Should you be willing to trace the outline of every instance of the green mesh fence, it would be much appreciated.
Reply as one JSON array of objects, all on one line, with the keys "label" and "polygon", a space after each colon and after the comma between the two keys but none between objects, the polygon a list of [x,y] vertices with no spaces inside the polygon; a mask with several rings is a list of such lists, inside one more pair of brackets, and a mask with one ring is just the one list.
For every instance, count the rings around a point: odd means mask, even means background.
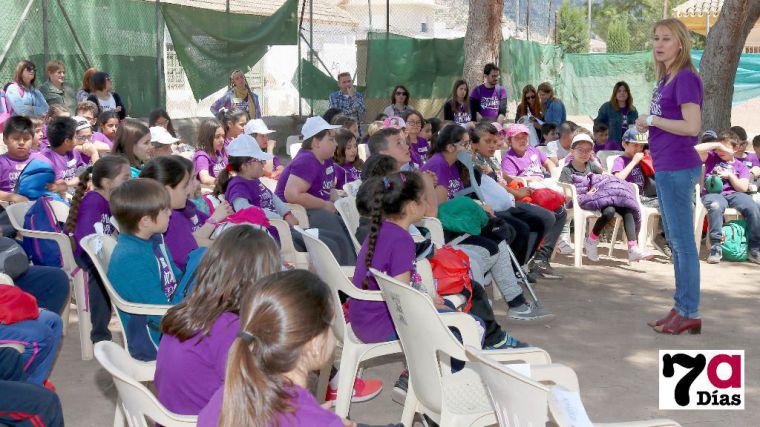
[{"label": "green mesh fence", "polygon": [[562,61],[562,49],[555,45],[546,45],[535,42],[528,42],[520,40],[510,39],[502,42],[500,46],[500,56],[502,79],[508,89],[510,99],[520,99],[522,87],[530,84],[535,87],[541,82],[548,81],[556,85]]},{"label": "green mesh fence", "polygon": [[[155,4],[150,2],[123,0],[48,0],[48,35],[49,59],[61,60],[66,66],[66,86],[75,92],[81,85],[81,77],[88,66],[93,66],[110,74],[114,83],[114,90],[120,94],[130,116],[147,116],[150,111],[158,106],[163,106],[165,97],[163,75],[157,64],[157,44],[162,43],[163,30],[157,34]],[[10,49],[0,64],[0,80],[4,83],[11,80],[17,63],[22,59],[29,59],[37,65],[37,86],[45,81],[44,62],[43,0],[33,0],[26,16],[22,16],[30,1],[24,0],[3,0],[3,17],[0,21],[0,46],[4,47],[9,40],[19,20],[23,19],[20,29],[11,42]],[[78,47],[74,34],[83,48]]]},{"label": "green mesh fence", "polygon": [[162,4],[162,9],[178,58],[184,69],[196,99],[204,98],[219,89],[219,82],[224,80],[232,69],[247,70],[247,67],[255,65],[265,54],[269,45],[293,45],[297,43],[297,14],[298,0],[287,0],[272,16],[266,16],[229,14],[215,11],[169,4]]}]

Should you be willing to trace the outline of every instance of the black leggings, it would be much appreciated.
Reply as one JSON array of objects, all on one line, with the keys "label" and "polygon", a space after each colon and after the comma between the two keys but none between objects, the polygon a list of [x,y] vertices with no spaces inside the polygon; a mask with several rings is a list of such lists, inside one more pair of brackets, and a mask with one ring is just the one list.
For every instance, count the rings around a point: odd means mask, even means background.
[{"label": "black leggings", "polygon": [[633,213],[633,209],[629,208],[613,206],[609,206],[601,209],[601,217],[597,219],[592,231],[595,235],[599,235],[602,231],[605,225],[613,219],[616,213],[621,215],[623,219],[624,227],[628,242],[629,241],[637,241],[637,237],[635,221]]}]

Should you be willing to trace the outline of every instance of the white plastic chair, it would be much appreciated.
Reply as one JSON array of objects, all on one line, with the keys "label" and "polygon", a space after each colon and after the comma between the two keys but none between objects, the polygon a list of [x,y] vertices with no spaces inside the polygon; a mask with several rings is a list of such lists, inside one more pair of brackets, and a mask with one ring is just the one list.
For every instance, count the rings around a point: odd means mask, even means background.
[{"label": "white plastic chair", "polygon": [[96,358],[103,368],[111,375],[118,392],[117,409],[123,410],[129,427],[146,427],[154,423],[169,427],[195,427],[198,418],[194,416],[176,414],[166,409],[150,390],[140,382],[152,381],[156,364],[137,361],[131,357],[125,349],[110,341],[101,341],[96,344],[94,352]]},{"label": "white plastic chair", "polygon": [[[86,274],[75,262],[70,238],[63,233],[59,233],[29,230],[23,227],[26,214],[35,202],[30,201],[10,205],[6,209],[11,224],[16,229],[20,236],[54,241],[58,246],[61,254],[62,262],[62,269],[69,275],[71,293],[74,297],[79,323],[80,346],[83,360],[91,360],[93,356],[93,345],[90,337],[92,328],[87,286]],[[68,215],[68,206],[58,201],[51,201],[50,205],[57,220],[64,223]],[[70,320],[70,302],[66,302],[62,313],[63,327],[63,334],[67,334],[67,327]]]},{"label": "white plastic chair", "polygon": [[283,261],[293,264],[296,268],[303,269],[309,269],[309,258],[307,252],[298,252],[293,243],[292,233],[289,225],[286,221],[278,219],[269,219],[271,225],[276,228],[280,239],[280,253]]},{"label": "white plastic chair", "polygon": [[335,206],[347,229],[357,254],[361,247],[361,243],[356,238],[355,234],[358,229],[360,220],[360,216],[356,206],[356,198],[348,195],[347,197],[341,198],[335,201]]},{"label": "white plastic chair", "polygon": [[[342,348],[339,371],[339,381],[335,406],[335,413],[339,416],[344,418],[348,416],[353,390],[354,381],[361,362],[381,356],[402,352],[399,340],[377,343],[364,343],[354,334],[350,323],[346,322],[342,311],[339,293],[343,293],[352,299],[370,301],[383,301],[383,297],[379,291],[362,290],[354,286],[348,273],[353,276],[353,267],[345,268],[340,266],[334,256],[325,244],[298,226],[296,230],[301,233],[312,260],[312,265],[317,275],[330,286],[333,294],[336,310],[335,322],[333,327],[336,337]],[[324,396],[330,371],[329,365],[321,370],[317,391],[319,397]]]},{"label": "white plastic chair", "polygon": [[358,154],[359,158],[363,161],[366,161],[370,154],[368,146],[368,144],[358,144],[357,149],[358,147]]},{"label": "white plastic chair", "polygon": [[[657,223],[655,220],[660,214],[658,209],[644,206],[641,203],[638,184],[631,183],[634,189],[636,199],[639,207],[641,220],[639,232],[637,238],[637,242],[642,249],[646,248],[649,242],[654,235]],[[612,257],[616,241],[622,220],[621,216],[616,216],[609,248],[608,256]]]},{"label": "white plastic chair", "polygon": [[[300,135],[292,135],[287,137],[286,142],[286,152],[292,159],[295,155],[300,148],[302,140]],[[295,146],[294,145],[298,146],[296,150],[292,152],[291,146]]]},{"label": "white plastic chair", "polygon": [[620,154],[614,154],[612,155],[607,156],[606,160],[606,164],[607,171],[611,173],[615,160],[621,156]]},{"label": "white plastic chair", "polygon": [[361,179],[355,181],[349,182],[344,184],[343,189],[343,190],[346,194],[347,195],[355,198],[362,183]]},{"label": "white plastic chair", "polygon": [[[704,221],[707,216],[707,209],[702,202],[701,197],[701,188],[698,183],[695,187],[695,196],[694,225],[695,229],[694,231],[696,244],[698,254],[700,248],[702,239],[701,239]],[[742,214],[733,208],[727,208],[724,212],[724,225],[726,218],[737,219],[742,219]],[[711,244],[708,230],[708,234],[705,239],[705,247],[707,251],[709,251]]]},{"label": "white plastic chair", "polygon": [[[498,418],[499,426],[510,427],[544,426],[550,421],[561,427],[592,425],[580,399],[577,376],[571,368],[559,364],[545,365],[533,365],[529,366],[530,376],[524,375],[499,363],[488,354],[471,346],[467,346],[466,353],[472,363],[472,367],[479,375],[487,389]],[[644,421],[596,424],[598,426],[635,427],[663,427],[667,426],[676,427],[681,426],[674,421],[666,419],[656,419]],[[559,394],[572,398],[575,402],[574,411],[568,411],[566,405],[560,404]]]},{"label": "white plastic chair", "polygon": [[309,228],[309,222],[308,215],[306,209],[302,206],[297,204],[289,203],[285,203],[285,206],[289,209],[299,222],[299,224],[302,228],[307,229]]},{"label": "white plastic chair", "polygon": [[[597,151],[596,156],[602,165],[611,165],[607,159],[611,157],[616,157],[622,155],[624,151],[616,150],[602,150],[598,152]],[[609,171],[610,167],[608,166],[607,170]]]},{"label": "white plastic chair", "polygon": [[586,232],[589,220],[595,222],[597,218],[601,217],[600,211],[591,211],[582,209],[579,207],[577,191],[574,185],[567,183],[560,183],[566,198],[572,200],[572,208],[568,209],[568,217],[572,217],[574,224],[574,267],[582,267],[583,250],[585,242]]},{"label": "white plastic chair", "polygon": [[[410,380],[402,417],[403,426],[411,427],[415,412],[425,414],[442,427],[451,426],[480,426],[496,424],[496,418],[485,389],[477,373],[467,366],[455,373],[451,373],[450,357],[467,362],[469,358],[465,353],[464,345],[480,347],[480,334],[477,323],[470,315],[458,312],[439,314],[428,297],[421,292],[374,269],[369,269],[377,280],[387,304],[406,357]],[[487,353],[500,362],[550,364],[550,356],[540,348],[521,348],[523,349],[492,350]],[[448,327],[456,328],[462,336],[463,344],[456,339]]]}]

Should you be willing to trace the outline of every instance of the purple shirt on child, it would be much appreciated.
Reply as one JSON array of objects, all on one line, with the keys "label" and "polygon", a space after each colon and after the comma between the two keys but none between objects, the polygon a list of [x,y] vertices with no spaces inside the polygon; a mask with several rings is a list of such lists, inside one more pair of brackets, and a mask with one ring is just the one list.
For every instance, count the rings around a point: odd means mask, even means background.
[{"label": "purple shirt on child", "polygon": [[223,169],[227,166],[228,158],[226,154],[219,151],[216,152],[216,161],[206,152],[202,150],[197,150],[192,157],[193,165],[196,172],[196,177],[200,179],[200,171],[206,170],[212,178],[216,178]]},{"label": "purple shirt on child", "polygon": [[480,106],[480,113],[482,117],[495,121],[498,119],[501,101],[507,99],[507,94],[504,86],[498,85],[488,89],[484,84],[480,84],[479,86],[475,87],[470,95],[470,99],[475,100]]},{"label": "purple shirt on child", "polygon": [[240,328],[239,317],[235,313],[225,312],[216,319],[205,337],[195,336],[182,342],[177,337],[167,334],[163,335],[159,344],[154,381],[159,401],[172,412],[185,415],[198,415],[214,394],[224,383],[227,354]]},{"label": "purple shirt on child", "polygon": [[[393,277],[408,272],[415,273],[415,244],[408,231],[389,221],[384,221],[378,233],[373,258],[370,263],[372,267]],[[349,317],[352,329],[358,338],[367,343],[372,343],[388,341],[394,336],[395,331],[391,317],[385,302],[350,300],[349,305]],[[374,276],[367,277],[368,271],[365,262],[369,244],[367,238],[360,249],[352,282],[356,287],[362,289],[363,278],[368,277],[367,290],[380,290]]]},{"label": "purple shirt on child", "polygon": [[431,171],[436,175],[438,184],[446,188],[449,199],[453,198],[456,193],[464,189],[464,185],[459,173],[459,169],[456,162],[450,165],[443,156],[443,153],[436,153],[427,161],[421,169],[421,171]]},{"label": "purple shirt on child", "polygon": [[[626,181],[634,183],[643,191],[645,180],[644,174],[640,164],[636,164],[626,178]],[[621,155],[614,160],[612,168],[613,169],[609,172],[614,174],[621,171],[627,167],[632,160],[632,158]]]},{"label": "purple shirt on child", "polygon": [[233,204],[236,199],[242,198],[248,201],[252,206],[256,206],[262,209],[276,212],[273,197],[273,193],[258,179],[253,179],[249,180],[239,176],[235,176],[229,181],[225,195],[226,200]]},{"label": "purple shirt on child", "polygon": [[[278,414],[275,422],[270,423],[267,427],[277,426],[282,427],[309,427],[313,426],[328,427],[343,427],[343,422],[335,413],[322,407],[309,391],[297,385],[293,385],[288,391],[292,398],[288,404],[293,408],[293,412],[285,414]],[[199,414],[197,427],[217,427],[222,408],[224,387],[220,387],[214,394],[208,404]]]},{"label": "purple shirt on child", "polygon": [[80,203],[77,214],[76,224],[74,230],[74,239],[76,243],[75,256],[81,255],[82,250],[79,244],[81,239],[91,234],[96,234],[113,235],[116,231],[113,225],[110,221],[111,215],[109,203],[101,194],[96,191],[90,191],[85,195]]},{"label": "purple shirt on child", "polygon": [[198,209],[194,203],[189,199],[187,199],[185,208],[182,211],[192,224],[192,231],[195,232],[205,224],[209,217],[209,215],[202,211]]},{"label": "purple shirt on child", "polygon": [[[714,152],[709,152],[705,162],[705,176],[709,176],[713,174],[717,174],[722,171],[728,171],[734,174],[740,179],[750,179],[750,173],[742,161],[735,159],[730,162],[723,161],[718,154]],[[723,188],[721,192],[722,195],[732,194],[736,192],[729,180],[726,178],[721,180],[723,181]],[[702,193],[706,195],[706,191],[704,188]]]},{"label": "purple shirt on child", "polygon": [[174,262],[180,270],[184,270],[190,252],[191,252],[199,247],[193,235],[193,223],[191,219],[187,217],[183,209],[173,209],[167,230],[164,234],[165,241]]},{"label": "purple shirt on child", "polygon": [[749,170],[753,167],[760,167],[760,161],[757,156],[753,153],[747,153],[747,154],[744,158],[738,159],[736,160],[740,160]]},{"label": "purple shirt on child", "polygon": [[416,152],[423,164],[428,157],[429,145],[428,141],[424,138],[418,136],[416,143],[412,144],[411,150]]},{"label": "purple shirt on child", "polygon": [[325,160],[323,164],[318,160],[311,150],[305,149],[301,149],[294,159],[286,166],[278,180],[275,193],[285,202],[291,202],[286,199],[284,192],[288,179],[291,174],[304,180],[311,183],[307,193],[315,197],[328,201],[330,200],[330,193],[334,186],[336,173],[334,164],[331,159]]},{"label": "purple shirt on child", "polygon": [[92,141],[95,142],[95,141],[102,142],[109,146],[109,148],[113,148],[113,141],[108,138],[107,136],[100,132],[94,132],[92,135]]},{"label": "purple shirt on child", "polygon": [[76,150],[72,150],[64,155],[57,154],[52,148],[47,148],[32,156],[32,157],[46,161],[52,166],[55,172],[55,179],[60,180],[62,179],[66,181],[75,178],[82,168],[86,167],[87,163],[83,159],[80,152]]},{"label": "purple shirt on child", "polygon": [[337,174],[336,175],[336,188],[342,189],[345,184],[356,181],[361,179],[361,170],[355,167],[353,163],[345,163],[339,166],[336,165]]},{"label": "purple shirt on child", "polygon": [[[654,90],[650,106],[650,114],[671,120],[683,120],[681,105],[688,103],[694,103],[702,107],[703,99],[703,91],[702,82],[698,74],[687,68],[683,68],[669,84],[665,84],[668,78],[668,74],[658,83]],[[698,136],[686,136],[674,134],[655,127],[649,127],[649,146],[654,168],[657,172],[674,171],[688,169],[701,165],[701,158],[694,148],[698,141]]]},{"label": "purple shirt on child", "polygon": [[24,160],[20,160],[12,158],[7,154],[0,155],[0,191],[8,192],[12,192],[16,185],[18,178],[26,165],[31,161],[31,156]]},{"label": "purple shirt on child", "polygon": [[514,149],[510,149],[502,158],[501,167],[504,173],[510,176],[517,177],[524,177],[535,176],[544,177],[542,166],[548,158],[541,151],[531,146],[527,146],[523,156],[518,156]]}]

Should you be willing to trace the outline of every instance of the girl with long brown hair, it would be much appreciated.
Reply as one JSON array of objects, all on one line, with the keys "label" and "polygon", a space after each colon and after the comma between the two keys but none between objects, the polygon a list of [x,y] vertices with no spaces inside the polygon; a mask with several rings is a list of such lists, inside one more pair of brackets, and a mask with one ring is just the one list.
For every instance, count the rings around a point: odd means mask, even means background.
[{"label": "girl with long brown hair", "polygon": [[451,121],[461,125],[466,125],[469,127],[475,127],[474,119],[470,109],[469,92],[469,87],[466,81],[462,79],[455,81],[455,82],[452,88],[451,98],[444,104],[444,120]]}]

